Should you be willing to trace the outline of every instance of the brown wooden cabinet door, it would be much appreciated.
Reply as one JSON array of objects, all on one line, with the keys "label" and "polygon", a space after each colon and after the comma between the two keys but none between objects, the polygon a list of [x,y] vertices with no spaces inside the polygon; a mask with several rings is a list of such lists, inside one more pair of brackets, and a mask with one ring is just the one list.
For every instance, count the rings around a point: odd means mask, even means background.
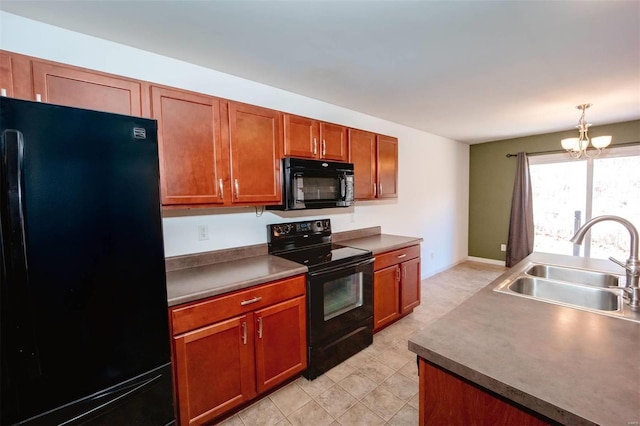
[{"label": "brown wooden cabinet door", "polygon": [[377,190],[376,185],[376,136],[374,133],[353,129],[349,129],[349,162],[354,163],[354,198],[363,200],[375,198]]},{"label": "brown wooden cabinet door", "polygon": [[438,425],[497,425],[542,426],[550,424],[544,420],[535,416],[504,399],[498,398],[482,388],[426,361],[419,357],[419,426]]},{"label": "brown wooden cabinet door", "polygon": [[151,87],[152,105],[152,117],[158,120],[158,135],[162,197],[162,205],[201,204],[224,204],[225,189],[228,196],[230,189],[226,177],[220,132],[220,101],[213,97],[157,87]]},{"label": "brown wooden cabinet door", "polygon": [[402,263],[400,266],[401,270],[400,303],[400,309],[402,316],[410,312],[417,306],[420,304],[420,258],[416,258]]},{"label": "brown wooden cabinet door", "polygon": [[320,137],[321,141],[319,149],[320,158],[335,161],[347,161],[348,157],[347,142],[347,129],[346,127],[329,123],[321,122],[320,125]]},{"label": "brown wooden cabinet door", "polygon": [[142,116],[142,86],[141,82],[76,68],[57,65],[43,62],[32,61],[34,94],[41,96],[41,101],[55,104],[137,116]]},{"label": "brown wooden cabinet door", "polygon": [[374,272],[374,330],[377,330],[383,326],[393,321],[399,317],[399,266],[395,265]]},{"label": "brown wooden cabinet door", "polygon": [[305,297],[301,296],[269,307],[255,312],[256,344],[256,372],[258,393],[265,391],[306,369],[307,365],[306,320]]},{"label": "brown wooden cabinet door", "polygon": [[229,147],[231,159],[231,170],[232,204],[277,204],[281,202],[281,178],[280,173],[281,167],[282,137],[281,114],[277,111],[235,102],[229,102]]},{"label": "brown wooden cabinet door", "polygon": [[289,156],[307,158],[313,159],[318,157],[319,143],[319,123],[315,120],[304,117],[297,116],[289,114],[284,114],[284,155]]},{"label": "brown wooden cabinet door", "polygon": [[179,402],[179,421],[180,425],[201,424],[214,418],[255,396],[253,321],[253,314],[248,314],[207,326],[174,338],[175,350],[175,365],[177,388],[177,398]]},{"label": "brown wooden cabinet door", "polygon": [[389,136],[378,135],[377,140],[377,173],[378,191],[377,198],[397,198],[397,185],[398,163],[398,143],[397,138],[387,137]]},{"label": "brown wooden cabinet door", "polygon": [[0,51],[0,89],[4,90],[4,95],[10,97],[21,99],[33,100],[33,83],[31,71],[31,62],[29,57],[4,51]]}]

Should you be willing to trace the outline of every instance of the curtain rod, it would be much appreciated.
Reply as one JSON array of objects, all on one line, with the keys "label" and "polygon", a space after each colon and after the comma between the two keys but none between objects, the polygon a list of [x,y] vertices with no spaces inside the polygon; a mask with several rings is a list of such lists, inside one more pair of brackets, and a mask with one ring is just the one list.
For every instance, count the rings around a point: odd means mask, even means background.
[{"label": "curtain rod", "polygon": [[[547,151],[531,152],[526,152],[526,156],[531,156],[549,154],[561,153],[565,153],[567,151],[563,150],[551,150]],[[625,146],[640,145],[640,141],[636,141],[638,142],[631,142],[611,145],[610,148],[624,147]],[[510,153],[506,154],[506,158],[517,157],[517,154],[513,154]]]}]

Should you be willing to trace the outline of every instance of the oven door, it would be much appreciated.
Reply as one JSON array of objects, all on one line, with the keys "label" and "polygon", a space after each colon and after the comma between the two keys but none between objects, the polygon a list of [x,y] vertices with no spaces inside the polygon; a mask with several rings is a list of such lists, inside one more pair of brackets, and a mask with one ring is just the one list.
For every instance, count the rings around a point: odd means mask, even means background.
[{"label": "oven door", "polygon": [[308,325],[309,344],[313,346],[334,339],[373,321],[373,258],[355,263],[313,272],[309,274],[308,289],[309,318]]}]

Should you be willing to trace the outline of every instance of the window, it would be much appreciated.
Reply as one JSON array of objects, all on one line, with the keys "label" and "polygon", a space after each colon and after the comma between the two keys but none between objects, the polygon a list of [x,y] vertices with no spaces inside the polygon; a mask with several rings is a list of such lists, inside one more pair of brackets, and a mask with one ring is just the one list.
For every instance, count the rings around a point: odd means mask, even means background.
[{"label": "window", "polygon": [[582,246],[574,246],[569,240],[578,228],[590,218],[606,214],[623,217],[640,229],[640,146],[619,147],[610,147],[595,159],[573,160],[566,153],[546,155],[532,156],[529,159],[533,193],[533,208],[535,232],[534,251],[600,258],[615,257],[619,259],[627,259],[629,250],[629,233],[622,225],[610,221],[602,222],[594,226]]}]

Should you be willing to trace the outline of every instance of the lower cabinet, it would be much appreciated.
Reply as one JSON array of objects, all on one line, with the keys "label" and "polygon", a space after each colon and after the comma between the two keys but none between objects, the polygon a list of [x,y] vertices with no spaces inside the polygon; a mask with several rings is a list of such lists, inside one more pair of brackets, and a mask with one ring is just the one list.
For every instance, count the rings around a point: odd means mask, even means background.
[{"label": "lower cabinet", "polygon": [[542,426],[554,423],[541,416],[493,394],[488,391],[428,362],[419,357],[419,426],[436,425],[496,425]]},{"label": "lower cabinet", "polygon": [[374,266],[374,331],[377,331],[413,311],[414,308],[420,304],[420,248],[418,244],[409,247],[376,255]]},{"label": "lower cabinet", "polygon": [[176,307],[170,309],[173,337],[172,349],[179,425],[195,425],[209,422],[223,415],[227,412],[305,370],[307,365],[306,342],[305,275],[295,277]]}]

